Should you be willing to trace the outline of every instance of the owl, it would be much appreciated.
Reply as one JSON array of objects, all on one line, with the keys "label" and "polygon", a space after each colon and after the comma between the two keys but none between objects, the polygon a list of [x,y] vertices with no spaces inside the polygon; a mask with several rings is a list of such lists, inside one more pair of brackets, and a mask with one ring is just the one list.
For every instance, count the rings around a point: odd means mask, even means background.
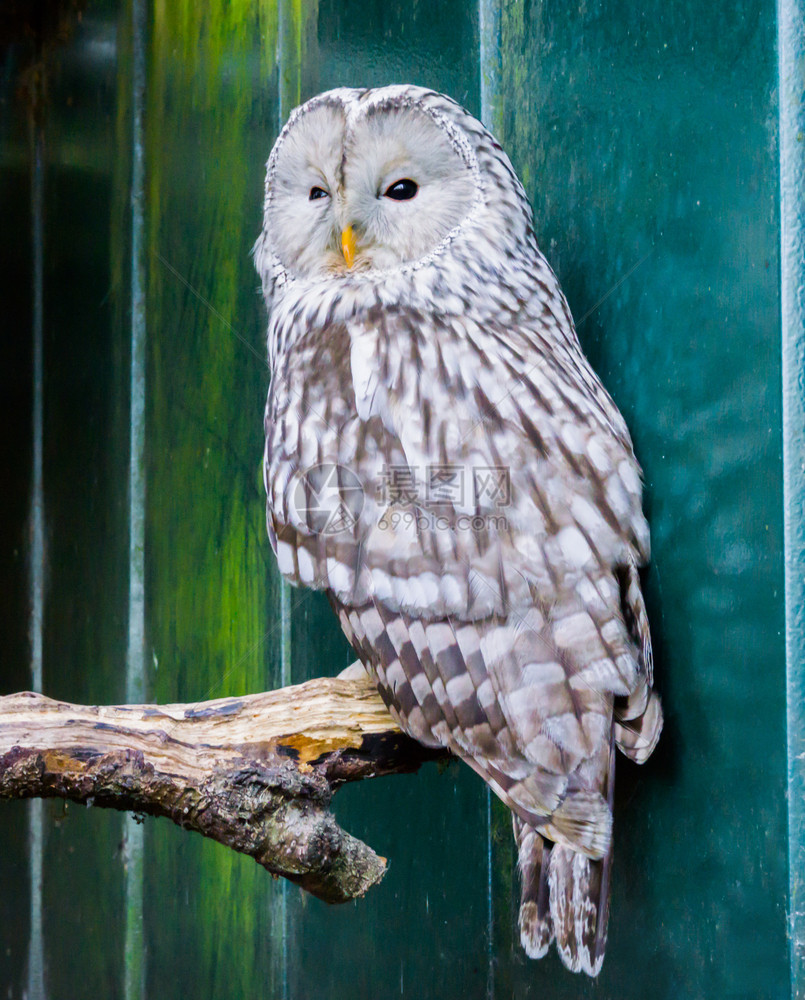
[{"label": "owl", "polygon": [[660,701],[652,689],[651,641],[638,570],[649,559],[649,532],[641,507],[641,474],[623,418],[581,351],[567,302],[534,239],[529,202],[505,152],[482,124],[447,96],[411,85],[374,89],[336,89],[320,95],[293,111],[268,158],[263,225],[254,253],[269,314],[268,351],[272,375],[265,413],[265,476],[268,534],[284,578],[325,592],[348,639],[402,730],[429,747],[445,747],[475,770],[511,811],[521,873],[520,940],[529,957],[543,957],[552,941],[567,968],[597,976],[604,957],[612,854],[612,818],[615,748],[640,764],[652,753],[662,726]]}]

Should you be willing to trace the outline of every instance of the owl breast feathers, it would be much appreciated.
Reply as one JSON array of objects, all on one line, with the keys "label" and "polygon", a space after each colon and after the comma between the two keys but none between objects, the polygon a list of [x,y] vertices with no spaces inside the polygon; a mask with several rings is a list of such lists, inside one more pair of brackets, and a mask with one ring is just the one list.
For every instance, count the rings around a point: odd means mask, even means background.
[{"label": "owl breast feathers", "polygon": [[658,697],[652,691],[651,642],[638,573],[649,557],[649,533],[641,508],[641,475],[623,419],[581,352],[565,297],[535,242],[526,195],[505,154],[481,124],[447,97],[415,87],[333,91],[318,96],[292,113],[267,162],[264,228],[254,250],[269,311],[268,346],[272,375],[265,416],[268,532],[282,572],[290,582],[325,590],[350,641],[401,728],[426,745],[447,747],[475,770],[512,811],[522,879],[520,938],[530,957],[544,956],[553,939],[567,967],[596,976],[604,955],[611,860],[614,747],[642,763],[655,747],[663,721]]}]

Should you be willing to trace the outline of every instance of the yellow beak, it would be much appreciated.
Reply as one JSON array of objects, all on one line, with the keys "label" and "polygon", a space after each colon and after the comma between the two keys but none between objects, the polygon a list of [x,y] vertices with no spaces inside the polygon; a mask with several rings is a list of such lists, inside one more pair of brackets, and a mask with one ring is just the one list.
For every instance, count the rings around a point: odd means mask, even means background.
[{"label": "yellow beak", "polygon": [[341,239],[341,246],[343,255],[348,268],[352,267],[354,263],[356,250],[356,242],[354,233],[351,224],[342,230]]}]

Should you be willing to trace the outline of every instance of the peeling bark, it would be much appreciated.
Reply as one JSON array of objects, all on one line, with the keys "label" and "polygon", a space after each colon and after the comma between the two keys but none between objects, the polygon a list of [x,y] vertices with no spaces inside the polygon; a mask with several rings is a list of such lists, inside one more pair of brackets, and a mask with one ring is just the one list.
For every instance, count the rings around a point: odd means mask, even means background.
[{"label": "peeling bark", "polygon": [[275,876],[282,876],[329,903],[344,902],[361,895],[384,876],[387,863],[367,845],[340,828],[329,809],[333,793],[343,782],[416,770],[425,761],[445,755],[422,747],[399,730],[368,677],[323,678],[268,693],[193,704],[83,707],[60,702],[29,692],[0,697],[0,798],[60,797],[84,804],[161,816],[250,856]]}]

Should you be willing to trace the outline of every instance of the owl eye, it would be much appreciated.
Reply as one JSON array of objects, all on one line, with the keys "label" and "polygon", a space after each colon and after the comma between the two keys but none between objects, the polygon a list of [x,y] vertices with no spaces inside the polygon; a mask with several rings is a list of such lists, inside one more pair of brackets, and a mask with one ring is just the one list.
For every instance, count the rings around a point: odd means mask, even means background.
[{"label": "owl eye", "polygon": [[394,200],[409,200],[415,197],[418,191],[418,185],[412,180],[407,178],[403,178],[391,184],[385,192],[385,196]]},{"label": "owl eye", "polygon": [[313,186],[310,190],[309,195],[309,200],[316,200],[321,198],[325,198],[329,196],[328,192],[322,188],[317,186]]}]

